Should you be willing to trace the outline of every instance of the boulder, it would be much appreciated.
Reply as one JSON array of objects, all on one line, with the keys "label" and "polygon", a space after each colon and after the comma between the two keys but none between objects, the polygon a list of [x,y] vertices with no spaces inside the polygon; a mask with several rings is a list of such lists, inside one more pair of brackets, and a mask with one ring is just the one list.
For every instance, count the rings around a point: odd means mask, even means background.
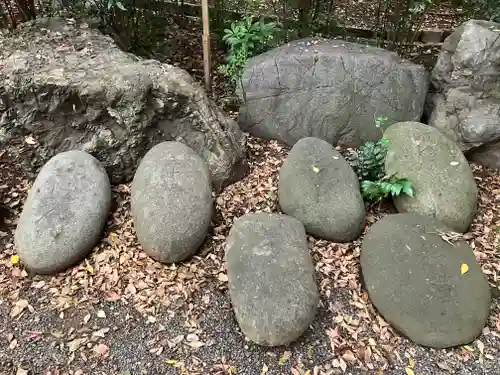
[{"label": "boulder", "polygon": [[235,122],[223,114],[207,96],[201,87],[182,69],[153,60],[144,60],[122,51],[115,45],[112,39],[85,25],[59,18],[38,20],[24,25],[0,40],[0,148],[15,148],[14,152],[20,154],[27,168],[35,171],[52,156],[62,151],[79,149],[90,153],[103,163],[113,184],[131,180],[140,160],[151,147],[163,141],[175,140],[187,144],[208,162],[216,191],[244,173],[245,157],[245,137]]},{"label": "boulder", "polygon": [[470,20],[460,25],[444,42],[435,67],[432,72],[431,85],[426,108],[426,113],[429,125],[435,127],[451,139],[457,142],[463,152],[473,160],[485,165],[500,168],[500,156],[496,151],[499,147],[500,137],[500,24],[481,20]]},{"label": "boulder", "polygon": [[60,153],[49,160],[41,169],[28,195],[15,231],[15,245],[20,258],[26,268],[35,273],[44,274],[52,274],[63,270],[82,260],[98,242],[107,218],[111,200],[111,190],[109,180],[105,170],[98,160],[85,152],[74,150]]},{"label": "boulder", "polygon": [[138,240],[146,253],[154,259],[163,263],[170,263],[181,262],[194,254],[204,242],[210,225],[213,211],[212,191],[210,181],[210,174],[207,163],[192,149],[180,142],[171,141],[158,144],[149,151],[142,160],[134,177],[131,188],[131,211]]},{"label": "boulder", "polygon": [[308,137],[300,140],[294,145],[279,172],[279,183],[278,188],[279,204],[283,212],[301,221],[308,234],[336,242],[347,242],[355,240],[362,232],[364,228],[365,210],[364,203],[361,195],[358,177],[342,155],[327,142],[316,138]]},{"label": "boulder", "polygon": [[393,199],[398,212],[411,212],[434,217],[458,232],[465,232],[473,220],[477,209],[478,191],[472,171],[469,164],[455,142],[451,141],[436,129],[424,124],[413,122],[404,122],[391,125],[383,134],[389,141],[388,149],[385,166],[387,174],[409,179],[414,185],[414,196],[402,195]]},{"label": "boulder", "polygon": [[306,38],[289,43],[250,59],[244,71],[239,94],[243,102],[239,115],[240,127],[258,137],[280,140],[291,146],[303,137],[316,137],[334,145],[358,146],[367,140],[379,140],[384,129],[376,128],[376,117],[388,117],[384,127],[396,122],[409,120],[420,121],[422,114],[428,86],[428,75],[424,67],[403,60],[395,53],[378,48],[343,41],[318,38]]},{"label": "boulder", "polygon": [[303,225],[296,219],[285,215],[262,213],[249,213],[235,221],[226,242],[226,258],[230,296],[238,324],[247,338],[256,343],[267,346],[284,345],[296,340],[307,330],[315,315],[319,301],[312,260],[308,250],[306,235]]},{"label": "boulder", "polygon": [[371,301],[385,320],[415,343],[425,346],[437,348],[445,348],[470,343],[480,334],[486,323],[489,312],[490,300],[490,290],[488,282],[475,258],[473,250],[462,240],[454,242],[447,240],[446,235],[451,229],[435,219],[415,214],[394,214],[381,219],[370,228],[363,241],[360,260],[363,280]]}]

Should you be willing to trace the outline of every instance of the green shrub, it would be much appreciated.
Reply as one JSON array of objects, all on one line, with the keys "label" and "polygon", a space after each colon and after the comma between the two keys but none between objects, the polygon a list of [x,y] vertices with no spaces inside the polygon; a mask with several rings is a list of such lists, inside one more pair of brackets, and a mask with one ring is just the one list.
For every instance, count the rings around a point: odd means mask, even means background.
[{"label": "green shrub", "polygon": [[251,16],[245,16],[242,20],[232,23],[230,28],[224,30],[224,35],[222,39],[229,47],[229,55],[226,64],[220,67],[219,71],[226,76],[231,78],[232,82],[238,82],[241,78],[243,70],[249,58],[263,52],[272,46],[274,37],[279,28],[278,24],[273,22],[265,22],[261,17],[260,21],[254,22]]},{"label": "green shrub", "polygon": [[465,13],[469,18],[484,19],[493,21],[500,22],[500,1],[496,0],[451,0],[451,4],[455,7],[459,7],[464,9]]},{"label": "green shrub", "polygon": [[411,196],[414,195],[412,182],[404,178],[398,178],[393,176],[374,181],[365,180],[361,182],[361,190],[364,199],[368,201],[378,201],[389,197],[389,195],[396,196],[403,194]]},{"label": "green shrub", "polygon": [[385,159],[387,152],[387,140],[383,137],[380,141],[376,142],[369,141],[364,144],[356,151],[351,152],[347,156],[347,160],[356,173],[360,181],[376,181],[382,179],[385,175]]},{"label": "green shrub", "polygon": [[[397,196],[405,194],[413,197],[413,184],[410,180],[396,176],[387,176],[385,169],[385,162],[389,140],[385,138],[383,138],[376,142],[370,141],[366,142],[357,150],[351,151],[346,155],[346,159],[357,175],[360,181],[360,185],[363,198],[370,202],[376,202],[391,196]],[[376,127],[383,127],[388,117],[377,117],[376,122]]]}]

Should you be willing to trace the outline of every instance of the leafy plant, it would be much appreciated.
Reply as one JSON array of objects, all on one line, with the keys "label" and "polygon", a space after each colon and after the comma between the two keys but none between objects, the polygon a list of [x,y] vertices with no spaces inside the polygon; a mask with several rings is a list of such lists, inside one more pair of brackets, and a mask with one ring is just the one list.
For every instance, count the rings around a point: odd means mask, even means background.
[{"label": "leafy plant", "polygon": [[383,128],[386,123],[387,123],[388,119],[388,117],[386,116],[379,116],[375,118],[375,123],[377,128]]},{"label": "leafy plant", "polygon": [[377,142],[369,141],[364,144],[356,151],[354,151],[347,155],[347,160],[357,175],[360,181],[376,181],[382,179],[385,175],[385,158],[387,153],[388,139],[383,138]]},{"label": "leafy plant", "polygon": [[[393,175],[389,176],[386,175],[385,162],[390,141],[386,138],[382,137],[379,141],[375,142],[371,141],[365,142],[357,151],[352,151],[346,155],[346,159],[357,175],[359,180],[363,199],[372,202],[376,202],[391,196],[398,196],[404,194],[414,196],[413,184],[410,180]],[[375,119],[376,128],[383,127],[389,118],[384,116],[380,116]]]},{"label": "leafy plant", "polygon": [[118,8],[123,11],[126,11],[126,9],[120,1],[116,0],[108,0],[107,3],[107,10],[109,11],[111,8],[116,6]]},{"label": "leafy plant", "polygon": [[455,7],[459,7],[464,9],[465,13],[469,18],[476,19],[480,18],[496,22],[500,22],[500,2],[497,0],[451,0],[451,4]]},{"label": "leafy plant", "polygon": [[363,180],[361,184],[362,195],[365,200],[376,202],[389,197],[389,195],[396,196],[404,194],[411,196],[414,196],[413,186],[412,182],[404,178],[398,178],[395,176],[391,176],[375,181]]},{"label": "leafy plant", "polygon": [[274,22],[265,22],[262,18],[258,21],[254,22],[251,16],[246,16],[241,20],[232,23],[230,28],[224,30],[224,35],[222,39],[230,48],[227,63],[219,68],[219,71],[226,76],[230,77],[235,83],[240,79],[244,68],[249,58],[263,52],[270,47],[274,34],[278,31],[279,25]]}]

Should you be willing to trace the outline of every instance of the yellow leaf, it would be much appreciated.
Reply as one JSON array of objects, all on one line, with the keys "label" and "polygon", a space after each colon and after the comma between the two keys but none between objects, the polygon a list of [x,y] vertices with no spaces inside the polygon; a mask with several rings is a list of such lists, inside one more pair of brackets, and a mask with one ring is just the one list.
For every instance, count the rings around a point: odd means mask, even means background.
[{"label": "yellow leaf", "polygon": [[464,345],[463,348],[467,350],[472,352],[476,350],[471,346],[469,345]]},{"label": "yellow leaf", "polygon": [[268,366],[264,363],[262,368],[261,375],[263,375],[267,373],[268,371]]},{"label": "yellow leaf", "polygon": [[312,170],[316,173],[319,173],[320,171],[320,169],[314,166],[313,166]]},{"label": "yellow leaf", "polygon": [[17,255],[12,255],[11,258],[11,264],[15,265],[19,263],[19,256]]},{"label": "yellow leaf", "polygon": [[414,371],[409,367],[406,367],[405,370],[407,374],[408,375],[415,375]]},{"label": "yellow leaf", "polygon": [[166,363],[170,365],[174,365],[178,363],[178,362],[177,360],[169,359]]},{"label": "yellow leaf", "polygon": [[461,275],[462,275],[468,272],[469,268],[467,264],[466,265],[465,263],[461,265]]},{"label": "yellow leaf", "polygon": [[410,358],[409,361],[409,366],[412,370],[415,366],[415,360],[412,358]]},{"label": "yellow leaf", "polygon": [[93,268],[88,261],[88,260],[85,259],[86,265],[86,269],[90,274],[94,274],[94,270]]}]

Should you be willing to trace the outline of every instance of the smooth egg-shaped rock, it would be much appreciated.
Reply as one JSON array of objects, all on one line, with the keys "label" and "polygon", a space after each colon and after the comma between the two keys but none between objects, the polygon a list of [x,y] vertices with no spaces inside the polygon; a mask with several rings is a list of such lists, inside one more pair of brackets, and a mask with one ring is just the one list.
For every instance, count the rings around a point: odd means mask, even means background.
[{"label": "smooth egg-shaped rock", "polygon": [[132,184],[131,195],[131,207],[134,224],[138,239],[145,252],[154,259],[163,263],[170,263],[181,262],[194,254],[204,242],[210,225],[213,212],[212,188],[208,164],[191,148],[180,142],[169,141],[160,143],[152,148],[144,157],[137,170]]},{"label": "smooth egg-shaped rock", "polygon": [[98,242],[107,218],[111,200],[111,190],[108,176],[104,168],[98,160],[84,151],[73,150],[60,153],[49,160],[41,169],[27,197],[15,233],[15,246],[22,262],[30,271],[41,274],[51,274],[61,271],[82,260]]}]

